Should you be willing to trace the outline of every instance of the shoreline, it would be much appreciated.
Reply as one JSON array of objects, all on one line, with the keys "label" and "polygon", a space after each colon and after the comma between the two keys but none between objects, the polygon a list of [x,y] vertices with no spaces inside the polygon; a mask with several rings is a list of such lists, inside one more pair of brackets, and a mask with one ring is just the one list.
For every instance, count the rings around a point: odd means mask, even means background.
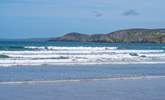
[{"label": "shoreline", "polygon": [[30,67],[28,66],[32,67],[33,65],[33,67],[48,66],[59,66],[57,65],[63,66],[61,65],[66,66],[72,66],[73,65],[74,66],[81,65],[79,66],[83,65],[81,66],[86,65],[92,65],[90,66],[95,65],[139,65],[137,64],[142,65],[146,65],[155,64],[153,65],[159,64],[157,65],[161,64],[165,64],[165,62],[111,62],[109,63],[63,63],[49,64],[23,64],[19,65],[17,64],[13,65],[15,64],[10,65],[6,65],[5,63],[5,65],[1,64],[0,67],[1,68],[2,67],[6,68],[4,67]]},{"label": "shoreline", "polygon": [[165,79],[165,76],[131,76],[129,77],[112,77],[96,78],[89,78],[73,79],[57,80],[33,80],[29,81],[31,80],[27,81],[29,80],[25,81],[2,81],[1,80],[0,85],[10,85],[19,84],[17,85],[22,84],[49,84],[62,83],[66,83],[70,82],[69,83],[87,81],[105,81],[120,80],[146,80],[161,79]]}]

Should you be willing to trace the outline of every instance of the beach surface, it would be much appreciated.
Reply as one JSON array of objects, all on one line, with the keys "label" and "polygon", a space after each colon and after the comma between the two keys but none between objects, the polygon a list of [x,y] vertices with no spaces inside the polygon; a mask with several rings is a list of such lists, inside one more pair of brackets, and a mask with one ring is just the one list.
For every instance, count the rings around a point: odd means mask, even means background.
[{"label": "beach surface", "polygon": [[119,64],[115,65],[114,63],[110,65],[71,65],[73,66],[68,65],[62,66],[63,65],[51,66],[29,66],[7,67],[0,67],[0,100],[58,100],[165,100],[165,94],[164,96],[165,90],[165,69],[164,64],[123,64],[125,65]]},{"label": "beach surface", "polygon": [[0,100],[51,100],[165,100],[165,94],[164,96],[165,91],[165,87],[164,82],[165,84],[165,78],[161,78],[157,79],[139,79],[131,80],[133,79],[121,80],[102,80],[90,81],[70,82],[53,83],[39,84],[11,84],[13,85],[6,84],[0,85]]}]

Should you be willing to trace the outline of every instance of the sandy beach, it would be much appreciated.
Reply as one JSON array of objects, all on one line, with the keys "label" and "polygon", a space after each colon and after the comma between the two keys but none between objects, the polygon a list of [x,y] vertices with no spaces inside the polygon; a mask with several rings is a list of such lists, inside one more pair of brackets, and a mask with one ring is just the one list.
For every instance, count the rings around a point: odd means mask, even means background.
[{"label": "sandy beach", "polygon": [[130,79],[124,80],[103,80],[91,81],[71,82],[54,83],[38,84],[14,84],[10,85],[4,84],[5,85],[0,85],[0,99],[3,100],[10,100],[12,97],[12,100],[164,100],[165,98],[164,91],[165,93],[165,87],[164,82],[165,84],[165,79],[163,78],[159,78],[161,79],[138,79],[134,80]]},{"label": "sandy beach", "polygon": [[99,65],[95,66],[91,65],[85,66],[86,65],[62,66],[38,66],[6,67],[0,67],[0,100],[15,100],[165,100],[165,87],[164,64],[152,64],[154,65],[148,64],[130,64],[128,65]]}]

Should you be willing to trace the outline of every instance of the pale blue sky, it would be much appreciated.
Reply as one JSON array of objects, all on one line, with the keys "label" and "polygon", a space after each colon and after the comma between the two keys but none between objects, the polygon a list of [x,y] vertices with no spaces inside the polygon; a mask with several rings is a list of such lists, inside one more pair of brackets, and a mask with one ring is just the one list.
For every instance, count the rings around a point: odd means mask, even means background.
[{"label": "pale blue sky", "polygon": [[116,30],[128,28],[165,28],[165,5],[164,7],[165,1],[163,0],[0,0],[0,38],[20,38],[43,37],[53,37],[62,35],[69,32],[92,33],[108,33]]}]

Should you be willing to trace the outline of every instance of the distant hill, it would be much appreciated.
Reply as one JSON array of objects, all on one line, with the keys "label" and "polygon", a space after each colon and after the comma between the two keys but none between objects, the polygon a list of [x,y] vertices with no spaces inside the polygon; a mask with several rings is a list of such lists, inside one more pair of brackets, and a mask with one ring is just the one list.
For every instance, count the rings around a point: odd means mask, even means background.
[{"label": "distant hill", "polygon": [[121,30],[110,33],[104,34],[93,34],[91,35],[87,34],[83,34],[75,32],[69,33],[63,36],[49,39],[48,41],[72,41],[89,42],[107,42],[114,43],[118,42],[135,43],[165,43],[165,29],[127,29],[125,30]]}]

